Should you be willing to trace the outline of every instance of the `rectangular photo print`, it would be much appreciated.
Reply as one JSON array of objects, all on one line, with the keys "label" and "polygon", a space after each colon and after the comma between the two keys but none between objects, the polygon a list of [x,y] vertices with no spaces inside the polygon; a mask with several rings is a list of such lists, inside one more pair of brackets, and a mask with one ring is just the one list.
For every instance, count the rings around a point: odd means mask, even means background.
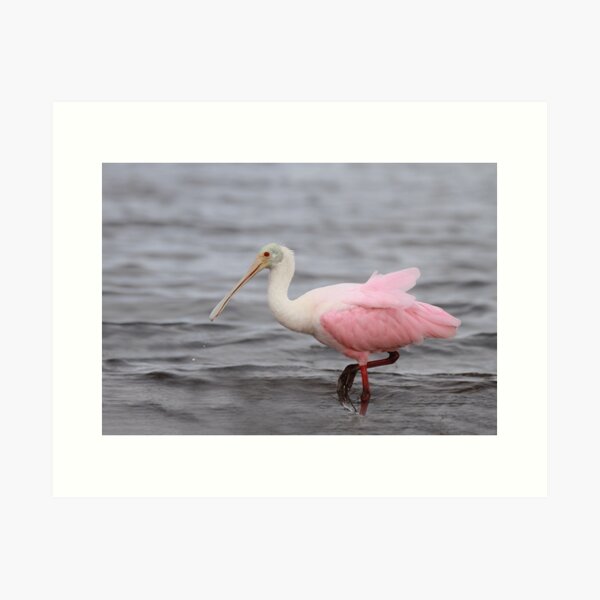
[{"label": "rectangular photo print", "polygon": [[103,227],[103,338],[102,432],[106,435],[493,435],[497,433],[497,267],[497,164],[291,163],[174,164],[104,163],[102,175]]}]

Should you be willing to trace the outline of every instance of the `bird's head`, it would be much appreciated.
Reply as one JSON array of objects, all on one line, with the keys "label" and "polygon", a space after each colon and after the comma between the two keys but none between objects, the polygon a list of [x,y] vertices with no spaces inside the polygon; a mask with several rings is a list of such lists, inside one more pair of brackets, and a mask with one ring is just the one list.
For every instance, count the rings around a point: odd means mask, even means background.
[{"label": "bird's head", "polygon": [[269,243],[262,247],[256,256],[254,261],[244,276],[220,302],[214,308],[209,317],[211,321],[217,318],[223,311],[226,305],[237,291],[258,273],[264,269],[270,269],[276,266],[283,261],[287,253],[291,254],[292,251],[276,243]]},{"label": "bird's head", "polygon": [[264,264],[263,268],[271,268],[281,262],[284,258],[284,254],[285,250],[289,250],[278,244],[274,243],[269,243],[262,247],[257,255],[257,260],[260,260]]}]

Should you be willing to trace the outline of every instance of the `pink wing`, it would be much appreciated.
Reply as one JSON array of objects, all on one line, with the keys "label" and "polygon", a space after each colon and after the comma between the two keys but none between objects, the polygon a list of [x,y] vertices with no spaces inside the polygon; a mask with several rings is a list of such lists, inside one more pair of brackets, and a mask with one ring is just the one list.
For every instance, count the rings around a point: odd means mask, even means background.
[{"label": "pink wing", "polygon": [[410,268],[384,275],[375,272],[365,284],[357,285],[339,300],[346,304],[368,308],[399,308],[409,306],[415,302],[415,297],[405,292],[413,288],[421,272],[416,268]]},{"label": "pink wing", "polygon": [[415,297],[405,292],[413,287],[420,274],[418,269],[413,268],[384,275],[374,273],[366,283],[355,287],[343,295],[339,300],[347,307],[330,310],[321,315],[320,323],[327,333],[346,349],[357,352],[378,352],[394,350],[407,345],[420,342],[426,337],[448,338],[454,335],[461,322],[439,307],[416,301]]}]

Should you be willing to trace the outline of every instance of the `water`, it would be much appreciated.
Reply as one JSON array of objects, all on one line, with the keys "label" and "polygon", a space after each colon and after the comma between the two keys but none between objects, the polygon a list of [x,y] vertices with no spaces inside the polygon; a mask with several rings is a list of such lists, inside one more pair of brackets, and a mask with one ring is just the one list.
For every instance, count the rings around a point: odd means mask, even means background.
[{"label": "water", "polygon": [[[103,434],[496,434],[496,166],[487,164],[440,165],[352,164],[106,164],[103,169]],[[417,265],[423,274],[412,292],[420,300],[439,305],[463,321],[455,340],[433,340],[401,350],[398,363],[370,371],[372,398],[365,417],[350,413],[337,403],[336,379],[350,360],[304,335],[288,331],[273,319],[266,302],[267,273],[261,273],[239,292],[216,322],[207,320],[211,309],[245,272],[261,245],[273,241],[285,244],[296,251],[296,274],[290,289],[290,298],[325,284],[365,281],[375,269],[383,273]],[[354,391],[360,392],[360,377]]]}]

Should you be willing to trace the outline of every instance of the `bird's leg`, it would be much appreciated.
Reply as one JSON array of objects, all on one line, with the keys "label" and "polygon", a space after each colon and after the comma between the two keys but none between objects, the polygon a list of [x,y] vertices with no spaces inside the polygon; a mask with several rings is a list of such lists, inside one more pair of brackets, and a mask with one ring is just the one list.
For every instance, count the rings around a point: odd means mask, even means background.
[{"label": "bird's leg", "polygon": [[368,378],[367,367],[369,365],[361,365],[360,367],[362,383],[362,391],[360,399],[361,404],[360,407],[360,415],[363,416],[366,414],[368,405],[370,398],[370,391]]},{"label": "bird's leg", "polygon": [[369,362],[365,365],[360,365],[363,391],[362,390],[361,401],[368,401],[370,397],[370,390],[367,369],[370,368],[386,365],[395,363],[399,357],[399,353],[395,351],[388,353],[388,358]]},{"label": "bird's leg", "polygon": [[367,369],[367,365],[361,365],[360,367],[362,383],[362,388],[361,401],[370,399],[370,392],[368,376]]},{"label": "bird's leg", "polygon": [[388,352],[388,359],[382,359],[368,362],[365,368],[371,368],[391,364],[395,363],[399,359],[399,354],[397,351]]},{"label": "bird's leg", "polygon": [[[358,364],[349,364],[344,370],[338,379],[337,390],[339,401],[343,407],[356,412],[356,410],[349,397],[349,392],[351,388],[358,370],[359,366]],[[348,405],[349,405],[353,408],[349,409]]]},{"label": "bird's leg", "polygon": [[371,396],[367,369],[371,368],[395,363],[399,357],[399,353],[395,351],[388,353],[388,358],[367,362],[367,364],[360,366],[362,382],[362,387],[360,413],[363,417],[366,414],[369,401]]},{"label": "bird's leg", "polygon": [[338,394],[341,393],[347,394],[350,390],[352,386],[354,380],[359,367],[359,364],[349,364],[343,371],[340,376],[338,380],[337,388]]}]

